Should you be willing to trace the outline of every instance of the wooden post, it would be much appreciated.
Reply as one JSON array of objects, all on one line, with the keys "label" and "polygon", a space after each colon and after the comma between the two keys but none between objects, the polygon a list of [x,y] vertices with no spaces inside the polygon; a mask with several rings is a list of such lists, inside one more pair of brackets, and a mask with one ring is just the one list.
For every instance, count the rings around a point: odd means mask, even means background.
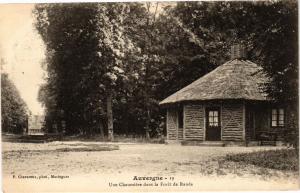
[{"label": "wooden post", "polygon": [[220,113],[219,117],[220,121],[221,137],[220,138],[222,142],[223,140],[223,130],[222,123],[223,109],[223,104],[221,101],[220,108]]},{"label": "wooden post", "polygon": [[203,141],[206,141],[206,120],[207,122],[206,117],[206,105],[204,104],[200,107],[202,108],[203,116]]},{"label": "wooden post", "polygon": [[169,115],[169,108],[167,109],[166,122],[166,135],[168,141],[169,139],[168,130],[169,128],[168,121],[169,117],[168,119]]},{"label": "wooden post", "polygon": [[185,134],[185,129],[186,119],[185,121],[186,118],[186,114],[185,116],[186,108],[185,110],[186,106],[184,104],[183,107],[183,140],[185,140],[186,139]]},{"label": "wooden post", "polygon": [[179,117],[178,111],[178,107],[175,109],[176,115],[175,119],[176,117],[176,139],[178,142],[179,138],[179,134],[178,136],[179,129],[179,125],[178,120],[179,122],[179,118],[178,115]]},{"label": "wooden post", "polygon": [[114,140],[113,129],[113,119],[112,104],[112,95],[110,92],[107,97],[107,118],[108,134],[108,139],[109,141],[113,141]]},{"label": "wooden post", "polygon": [[244,100],[243,103],[243,120],[242,118],[243,122],[243,126],[242,124],[243,128],[243,136],[242,137],[244,142],[246,142],[246,105]]}]

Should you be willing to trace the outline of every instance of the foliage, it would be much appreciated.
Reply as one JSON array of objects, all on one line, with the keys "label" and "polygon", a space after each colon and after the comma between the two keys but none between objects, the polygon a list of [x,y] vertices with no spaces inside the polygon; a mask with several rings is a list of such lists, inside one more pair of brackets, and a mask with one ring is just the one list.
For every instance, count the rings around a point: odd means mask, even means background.
[{"label": "foliage", "polygon": [[[270,97],[276,100],[285,101],[296,101],[298,97],[298,86],[297,77],[298,73],[297,58],[297,1],[289,1],[245,2],[205,2],[179,3],[175,9],[175,13],[180,19],[198,38],[202,42],[208,42],[199,47],[212,54],[210,58],[212,59],[214,63],[222,64],[222,60],[215,55],[223,54],[223,62],[226,55],[228,56],[228,47],[234,43],[244,43],[249,51],[248,56],[249,59],[262,65],[265,71],[273,81],[265,87]],[[212,49],[218,47],[218,45],[222,46],[216,49],[221,51],[219,52]]]},{"label": "foliage", "polygon": [[198,46],[201,54],[201,50],[209,54],[205,58],[213,64],[218,65],[222,64],[224,60],[228,60],[228,51],[231,44],[238,43],[242,43],[247,47],[248,53],[248,59],[262,66],[264,71],[271,80],[271,82],[261,86],[275,102],[287,107],[292,119],[287,125],[287,136],[286,141],[298,141],[298,78],[298,26],[297,1],[291,0],[287,1],[242,2],[180,2],[172,11],[174,16],[178,17],[179,22],[188,29],[190,33],[194,34],[193,42]]},{"label": "foliage", "polygon": [[97,39],[94,32],[96,29],[94,16],[96,12],[96,8],[90,5],[84,4],[65,5],[61,4],[41,4],[36,6],[35,13],[37,18],[36,27],[42,38],[46,46],[47,57],[45,63],[45,67],[48,73],[46,80],[46,84],[41,87],[39,99],[41,99],[47,110],[46,119],[48,131],[54,133],[56,129],[61,132],[63,128],[51,126],[59,124],[61,120],[66,120],[67,128],[67,133],[79,132],[84,122],[89,122],[91,118],[84,115],[83,111],[88,107],[83,99],[88,98],[87,94],[91,84],[84,79],[85,69],[91,65],[96,66],[97,59],[91,50],[97,48]]},{"label": "foliage", "polygon": [[[98,131],[106,122],[104,120],[106,115],[105,106],[106,98],[116,92],[121,92],[124,87],[131,77],[125,70],[126,61],[125,56],[134,61],[135,48],[124,32],[124,22],[129,14],[128,5],[119,3],[103,4],[43,4],[37,5],[34,12],[36,17],[36,28],[41,35],[46,45],[47,51],[46,69],[48,73],[46,84],[41,87],[39,98],[46,107],[47,111],[48,128],[50,132],[57,132],[51,128],[55,124],[59,126],[61,121],[66,121],[66,134],[85,133],[90,134]],[[62,127],[57,130],[62,132]]]},{"label": "foliage", "polygon": [[3,73],[1,73],[1,122],[2,132],[5,133],[10,133],[19,134],[23,132],[23,130],[27,125],[27,121],[28,113],[27,108],[25,103],[21,98],[19,93],[17,89],[11,80],[9,79],[7,74]]},{"label": "foliage", "polygon": [[[289,104],[292,108],[298,101],[297,30],[297,2],[292,1],[242,2],[183,2],[171,3],[158,13],[157,9],[158,3],[150,3],[42,4],[37,5],[34,12],[36,17],[36,28],[44,40],[47,50],[47,58],[45,62],[45,67],[48,73],[46,84],[41,87],[39,98],[46,107],[47,111],[47,118],[50,131],[53,124],[58,123],[62,120],[66,121],[67,134],[90,133],[99,133],[100,129],[107,125],[105,104],[108,96],[112,95],[112,105],[114,117],[114,132],[118,134],[125,134],[158,136],[162,134],[165,126],[163,125],[165,113],[158,104],[161,100],[209,72],[229,59],[229,48],[234,43],[242,43],[247,46],[249,59],[261,65],[272,81],[264,87],[271,97],[280,103]],[[298,129],[298,111],[296,107],[291,116],[297,120],[289,124],[291,133]],[[154,11],[150,11],[151,6]]]},{"label": "foliage", "polygon": [[299,156],[299,152],[294,149],[283,149],[279,150],[272,150],[255,152],[230,155],[226,156],[225,160],[229,161],[238,162],[242,162],[246,164],[250,164],[265,168],[277,169],[278,170],[283,170],[298,171],[299,167],[299,162],[298,160]]}]

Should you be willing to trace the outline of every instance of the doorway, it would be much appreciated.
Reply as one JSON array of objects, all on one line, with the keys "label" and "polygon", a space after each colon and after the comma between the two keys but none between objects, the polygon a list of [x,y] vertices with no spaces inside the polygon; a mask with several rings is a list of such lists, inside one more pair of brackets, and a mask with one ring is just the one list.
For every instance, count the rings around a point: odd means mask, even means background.
[{"label": "doorway", "polygon": [[220,115],[220,109],[219,107],[216,107],[212,108],[206,108],[206,140],[209,141],[220,141],[221,139],[221,132]]}]

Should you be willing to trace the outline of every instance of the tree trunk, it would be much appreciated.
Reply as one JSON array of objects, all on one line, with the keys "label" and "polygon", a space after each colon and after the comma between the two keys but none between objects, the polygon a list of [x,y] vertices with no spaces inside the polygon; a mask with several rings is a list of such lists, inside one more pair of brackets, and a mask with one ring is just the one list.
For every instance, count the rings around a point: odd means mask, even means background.
[{"label": "tree trunk", "polygon": [[100,128],[100,134],[103,141],[104,138],[104,132],[103,127],[104,129],[103,123],[101,118],[99,126]]},{"label": "tree trunk", "polygon": [[[147,10],[149,15],[148,14],[147,20],[147,24],[148,28],[146,32],[147,33],[148,41],[148,49],[146,45],[146,49],[148,53],[148,62],[146,63],[145,76],[145,99],[147,116],[145,129],[146,139],[149,140],[150,138],[150,122],[151,118],[150,107],[150,79],[149,81],[150,75],[150,71],[152,60],[151,62],[150,55],[153,54],[152,44],[153,38],[150,31],[150,24],[151,26],[150,20],[151,18],[149,17],[153,14],[150,14],[151,3],[149,2],[150,3],[146,3]],[[155,11],[153,15],[153,21],[152,28],[155,22],[158,5],[158,1],[156,4]]]},{"label": "tree trunk", "polygon": [[113,141],[114,140],[113,131],[113,119],[112,104],[112,95],[110,92],[107,97],[107,119],[108,135],[108,139],[109,141]]},{"label": "tree trunk", "polygon": [[150,114],[149,107],[147,107],[147,115],[146,126],[146,130],[145,128],[146,132],[146,139],[149,140],[150,138],[150,121],[151,117]]}]

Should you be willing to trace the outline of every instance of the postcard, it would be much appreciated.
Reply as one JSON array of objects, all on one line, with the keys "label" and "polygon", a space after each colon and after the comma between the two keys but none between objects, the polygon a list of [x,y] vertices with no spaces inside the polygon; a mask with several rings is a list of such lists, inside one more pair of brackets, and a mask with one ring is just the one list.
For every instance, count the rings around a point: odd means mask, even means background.
[{"label": "postcard", "polygon": [[14,192],[173,192],[299,190],[299,160],[298,27],[298,0],[282,1],[222,1],[94,2],[15,4],[0,4],[1,115],[2,147],[2,191],[7,193]]}]

